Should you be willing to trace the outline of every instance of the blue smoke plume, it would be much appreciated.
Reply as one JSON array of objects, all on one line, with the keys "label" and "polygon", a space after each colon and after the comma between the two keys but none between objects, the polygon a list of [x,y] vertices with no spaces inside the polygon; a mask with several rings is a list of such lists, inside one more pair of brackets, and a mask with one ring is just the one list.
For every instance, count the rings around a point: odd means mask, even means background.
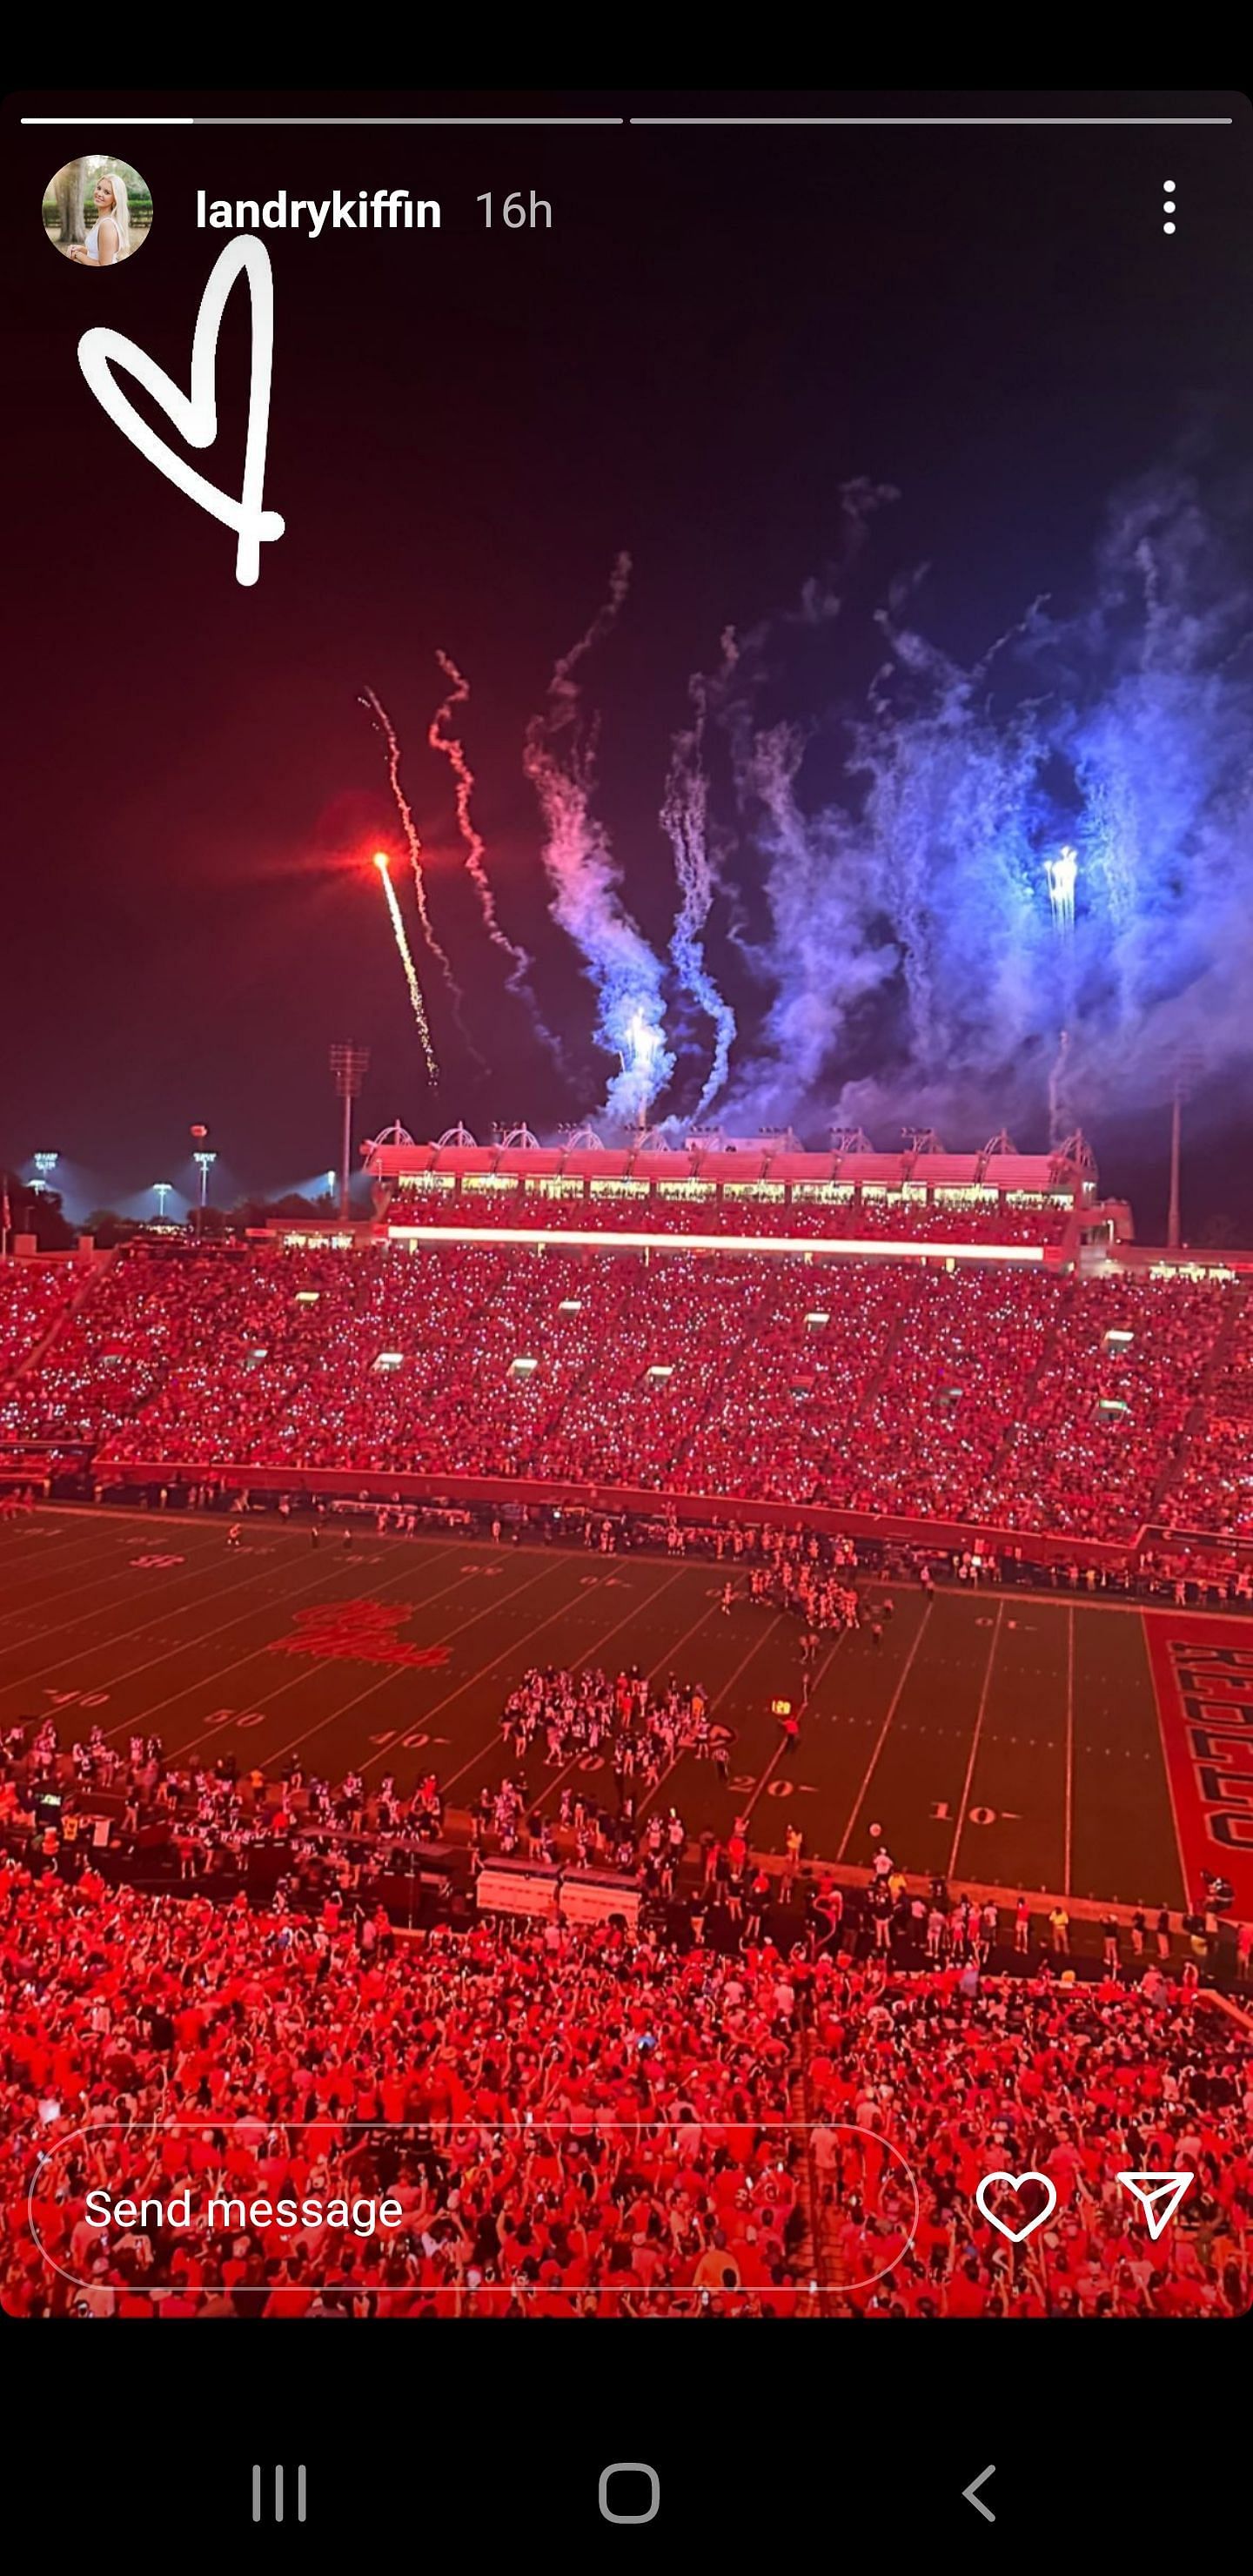
[{"label": "blue smoke plume", "polygon": [[[966,669],[922,633],[916,583],[877,618],[885,656],[860,707],[830,709],[825,728],[840,727],[843,781],[834,800],[805,793],[812,736],[789,723],[756,726],[745,701],[728,711],[741,827],[741,868],[762,890],[770,929],[745,951],[772,994],[755,1048],[735,1074],[731,1107],[756,1125],[819,1107],[845,1125],[919,1119],[971,1133],[988,1116],[1038,1118],[1048,1100],[1053,1127],[1164,1097],[1186,1063],[1193,1080],[1247,1066],[1253,1056],[1250,907],[1253,897],[1253,590],[1248,573],[1249,494],[1204,509],[1191,477],[1153,474],[1111,504],[1087,600],[1060,608],[1041,601],[974,666]],[[1057,900],[1057,858],[1074,851],[1073,918]],[[850,1079],[859,1055],[875,1070]]]},{"label": "blue smoke plume", "polygon": [[736,1017],[711,974],[706,960],[704,934],[717,884],[717,870],[711,846],[709,809],[710,787],[704,752],[706,726],[711,702],[718,703],[736,666],[739,652],[730,629],[722,637],[722,663],[712,680],[697,673],[689,683],[693,722],[675,737],[660,818],[672,846],[681,899],[671,940],[671,954],[682,985],[714,1024],[713,1062],[691,1119],[696,1124],[725,1087],[731,1046],[736,1034]]},{"label": "blue smoke plume", "polygon": [[674,1057],[664,1041],[663,967],[617,896],[621,878],[603,826],[592,810],[597,728],[584,722],[576,667],[613,626],[629,582],[630,559],[623,553],[615,565],[609,597],[583,636],[554,668],[545,712],[532,719],[525,736],[524,769],[536,790],[545,827],[544,864],[553,889],[553,917],[577,944],[598,997],[597,1041],[618,1057],[620,1070],[609,1085],[603,1115],[628,1128],[644,1118],[673,1071]]}]

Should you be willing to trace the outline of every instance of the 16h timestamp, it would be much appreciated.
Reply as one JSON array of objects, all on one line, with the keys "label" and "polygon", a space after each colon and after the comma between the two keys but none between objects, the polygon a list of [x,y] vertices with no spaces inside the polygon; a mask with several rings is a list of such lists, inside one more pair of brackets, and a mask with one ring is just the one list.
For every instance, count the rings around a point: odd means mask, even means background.
[{"label": "16h timestamp", "polygon": [[487,191],[476,200],[484,210],[484,223],[489,228],[499,223],[510,229],[524,228],[550,229],[552,224],[552,205],[532,190],[528,196],[523,191],[514,191],[502,197]]}]

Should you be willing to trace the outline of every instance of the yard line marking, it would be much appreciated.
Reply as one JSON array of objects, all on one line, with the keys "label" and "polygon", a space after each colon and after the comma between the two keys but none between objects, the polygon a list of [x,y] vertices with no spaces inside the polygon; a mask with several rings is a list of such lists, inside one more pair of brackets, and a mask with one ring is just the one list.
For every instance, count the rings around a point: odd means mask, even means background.
[{"label": "yard line marking", "polygon": [[[110,1541],[120,1557],[122,1550],[137,1543],[137,1532],[108,1520],[103,1509],[83,1507],[73,1515],[40,1506],[37,1513],[37,1532],[33,1532],[28,1545],[21,1545],[14,1533],[14,1549],[0,1551],[0,1565],[15,1562],[20,1570],[39,1571],[51,1581],[61,1579],[65,1568],[83,1555],[102,1555]],[[149,1543],[154,1547],[173,1544],[164,1535],[166,1528],[180,1533],[183,1538],[210,1534],[193,1523],[190,1533],[183,1522],[164,1515],[125,1515],[135,1520],[144,1534],[154,1533]],[[61,1539],[60,1551],[50,1544],[53,1537]],[[127,1570],[115,1562],[113,1572]],[[59,1525],[69,1520],[68,1530]]]},{"label": "yard line marking", "polygon": [[[470,1676],[425,1714],[433,1716],[439,1713],[509,1657],[516,1649],[511,1645]],[[444,1794],[501,1741],[499,1722],[492,1736],[452,1774],[440,1784]],[[598,1639],[592,1641],[580,1661],[586,1661],[594,1653],[600,1652],[604,1645],[637,1615],[642,1603],[637,1599],[625,1614]],[[567,1617],[572,1606],[567,1595],[560,1608],[531,1632],[532,1636],[540,1634],[558,1618]],[[655,1593],[645,1596],[648,1603],[658,1601],[686,1569],[681,1568]],[[369,1758],[372,1762],[383,1757],[377,1754]],[[361,1764],[362,1774],[369,1765]]]},{"label": "yard line marking", "polygon": [[[180,1608],[172,1607],[167,1594],[163,1608],[131,1627],[104,1638],[96,1637],[88,1647],[60,1657],[30,1673],[0,1683],[1,1690],[26,1688],[49,1673],[64,1671],[96,1654],[104,1655],[112,1648],[162,1625],[166,1619],[179,1619],[196,1615],[215,1602],[240,1594],[250,1586],[273,1578],[274,1567],[254,1567],[253,1572],[201,1594]],[[200,1630],[187,1644],[196,1645],[222,1633],[239,1620],[229,1620],[208,1631]],[[123,1681],[165,1659],[164,1654],[134,1667],[116,1678]],[[16,1652],[21,1644],[29,1641],[13,1640],[0,1649],[1,1654]],[[298,1600],[306,1587],[287,1597]],[[166,1649],[166,1653],[185,1651],[182,1647]],[[63,1623],[69,1628],[77,1621]],[[243,1612],[240,1617],[258,1614]],[[84,1615],[99,1617],[97,1612]]]},{"label": "yard line marking", "polygon": [[[122,1673],[113,1677],[109,1683],[110,1694],[123,1683],[140,1673],[155,1669],[200,1647],[211,1639],[228,1633],[231,1628],[253,1618],[261,1617],[270,1605],[268,1600],[239,1613],[210,1630],[198,1632],[196,1636],[186,1642],[164,1647],[160,1653],[137,1666],[128,1668]],[[124,1719],[104,1730],[106,1739],[137,1728],[140,1722],[166,1707],[199,1685],[193,1681],[184,1691],[171,1694],[165,1700],[149,1705],[138,1715]],[[251,1649],[247,1654],[215,1672],[212,1677],[214,1684],[223,1675],[234,1671],[268,1649],[269,1640]],[[330,1568],[322,1568],[313,1581],[284,1596],[283,1605],[285,1609],[305,1598],[311,1589],[315,1589],[318,1581],[325,1581]],[[376,1586],[368,1593],[356,1597],[373,1598],[387,1586]],[[438,1599],[452,1586],[440,1588],[427,1598]],[[63,1665],[54,1665],[44,1669],[53,1670],[64,1669]],[[152,1626],[155,1622],[146,1622],[144,1626]],[[76,1657],[67,1660],[74,1661],[82,1659]],[[450,1551],[446,1548],[442,1553],[446,1555]],[[206,1678],[202,1671],[201,1682]],[[19,1685],[4,1685],[11,1688]],[[341,1566],[341,1571],[349,1571]],[[421,1601],[414,1606],[422,1606]]]},{"label": "yard line marking", "polygon": [[[7,1575],[12,1568],[18,1578],[35,1570],[46,1580],[53,1581],[61,1576],[66,1565],[85,1550],[89,1559],[93,1548],[99,1547],[99,1529],[95,1528],[86,1538],[65,1543],[59,1555],[49,1544],[50,1536],[63,1536],[59,1529],[30,1539],[24,1546],[15,1535],[12,1547],[6,1543],[0,1551],[0,1567]],[[2,1614],[6,1619],[20,1615],[20,1610],[9,1609]],[[120,1544],[127,1544],[119,1532]]]},{"label": "yard line marking", "polygon": [[1074,1745],[1075,1617],[1075,1608],[1073,1602],[1068,1609],[1067,1693],[1065,1759],[1065,1797],[1063,1891],[1068,1897],[1072,1891],[1072,1836],[1073,1814]]},{"label": "yard line marking", "polygon": [[[286,1754],[298,1749],[365,1701],[396,1678],[396,1672],[394,1668],[381,1676],[377,1681],[330,1713],[299,1736],[276,1748],[267,1748],[266,1759],[270,1764],[280,1759]],[[434,1717],[463,1693],[515,1651],[515,1646],[511,1644],[490,1663],[468,1676],[458,1689],[446,1695],[444,1699],[434,1703],[431,1708],[423,1713],[423,1722]],[[499,1732],[499,1728],[486,1746],[482,1747],[450,1780],[441,1784],[445,1796],[452,1782],[458,1779],[480,1759],[483,1753],[489,1751],[492,1743],[498,1740]],[[382,1761],[395,1748],[385,1747],[353,1765],[359,1772],[363,1780],[367,1771],[374,1763]],[[557,1618],[568,1617],[571,1605],[567,1594],[558,1609],[530,1632],[537,1636]],[[452,1634],[459,1635],[477,1623],[478,1619],[492,1615],[501,1605],[499,1598]],[[594,1641],[589,1651],[596,1651],[635,1614],[634,1608],[598,1641]],[[531,1588],[529,1583],[515,1588],[515,1592],[504,1596],[504,1601],[512,1600],[521,1592]],[[538,1581],[543,1572],[551,1570],[551,1558],[548,1563],[533,1580]],[[270,1695],[272,1699],[282,1694],[276,1693]]]},{"label": "yard line marking", "polygon": [[[769,1627],[764,1629],[729,1677],[710,1701],[711,1710],[721,1705],[726,1696],[764,1644],[771,1638],[784,1614],[776,1611]],[[657,1796],[684,1756],[680,1754],[674,1758],[652,1790],[648,1791],[637,1807],[637,1818],[641,1816],[653,1797]]]},{"label": "yard line marking", "polygon": [[[759,1798],[768,1785],[788,1746],[789,1739],[781,1735],[776,1745],[741,1812],[742,1821],[747,1822]],[[838,1634],[815,1676],[808,1705],[816,1713],[816,1697],[818,1689],[839,1647],[849,1632],[845,1629]]]},{"label": "yard line marking", "polygon": [[[149,1626],[154,1626],[170,1609],[169,1593],[202,1576],[211,1552],[206,1547],[194,1564],[187,1565],[181,1573],[165,1568],[169,1579],[163,1588],[165,1607],[157,1616],[104,1642],[117,1643]],[[61,1636],[88,1620],[98,1620],[107,1615],[108,1605],[102,1604],[43,1629],[41,1641]],[[75,1587],[74,1598],[81,1600],[85,1592],[97,1588],[98,1584],[124,1581],[137,1570],[129,1563],[92,1581]],[[36,1600],[2,1614],[6,1619],[41,1618],[41,1603]],[[238,1582],[233,1582],[207,1594],[201,1593],[197,1602],[185,1605],[185,1611],[241,1588]],[[15,1650],[31,1640],[14,1637],[5,1642],[0,1651]],[[55,1559],[55,1569],[59,1572],[67,1560]],[[260,1579],[259,1569],[251,1579]],[[134,1545],[133,1538],[126,1543]],[[152,1553],[165,1552],[152,1549]]]},{"label": "yard line marking", "polygon": [[[479,1612],[449,1633],[456,1636],[498,1607],[532,1588],[533,1583],[539,1580],[544,1568],[539,1573],[514,1588],[512,1592],[495,1598],[489,1609]],[[308,1671],[297,1670],[290,1679],[257,1699],[256,1707],[263,1710],[272,1706],[274,1702],[308,1681]],[[455,1592],[474,1579],[476,1570],[463,1574],[453,1583],[442,1587],[434,1593],[413,1604],[414,1609],[423,1609]],[[178,1759],[211,1736],[215,1741],[220,1731],[229,1734],[230,1730],[212,1730],[206,1728],[172,1749]],[[303,1735],[276,1749],[264,1748],[267,1761],[273,1761],[307,1739]],[[258,1655],[269,1651],[270,1640],[239,1659],[237,1664],[223,1668],[223,1672],[234,1670],[256,1659]],[[357,1598],[376,1599],[398,1578],[393,1576]],[[390,1666],[373,1688],[382,1687],[385,1681],[395,1680],[404,1667]],[[330,1723],[339,1712],[335,1712],[307,1731],[309,1736],[321,1731],[321,1726]],[[186,1690],[172,1695],[171,1701],[156,1704],[158,1708],[172,1704],[173,1700],[188,1695]],[[370,1695],[366,1692],[343,1705],[350,1707],[357,1706],[358,1699]],[[189,1685],[188,1689],[203,1687],[203,1676],[200,1681]],[[221,1677],[216,1673],[213,1678],[215,1683]],[[264,1749],[258,1746],[258,1755]],[[156,1713],[152,1709],[147,1714]]]},{"label": "yard line marking", "polygon": [[958,1850],[964,1825],[966,1810],[990,1688],[992,1672],[1004,1614],[1004,1604],[1002,1600],[994,1625],[962,1792],[956,1820],[954,1836],[948,1867],[949,1878],[955,1876]]},{"label": "yard line marking", "polygon": [[872,1778],[892,1724],[917,1654],[931,1617],[934,1601],[929,1599],[911,1646],[864,1774],[836,1855],[837,1862],[843,1860]]},{"label": "yard line marking", "polygon": [[[710,1618],[713,1614],[712,1603],[698,1617],[687,1630],[671,1643],[664,1658],[660,1654],[655,1661],[644,1668],[644,1677],[649,1680],[660,1667],[662,1660],[678,1653]],[[553,1779],[547,1782],[534,1801],[528,1801],[528,1806],[538,1810],[548,1796],[556,1792],[584,1758],[587,1748],[583,1748],[570,1762],[560,1768]],[[668,1769],[656,1785],[660,1787],[669,1773]],[[612,1754],[609,1759],[612,1771]]]}]

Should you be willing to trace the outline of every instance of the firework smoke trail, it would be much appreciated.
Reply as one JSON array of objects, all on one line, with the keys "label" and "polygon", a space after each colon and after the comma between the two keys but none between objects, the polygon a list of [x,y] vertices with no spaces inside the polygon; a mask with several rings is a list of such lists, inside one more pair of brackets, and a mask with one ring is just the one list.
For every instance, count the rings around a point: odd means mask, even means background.
[{"label": "firework smoke trail", "polygon": [[1064,1091],[1070,1043],[1068,1032],[1064,1029],[1060,1032],[1057,1053],[1049,1070],[1048,1087],[1049,1140],[1051,1146],[1056,1147],[1062,1142],[1073,1123],[1069,1115]]},{"label": "firework smoke trail", "polygon": [[499,924],[492,887],[486,868],[486,846],[473,821],[472,804],[475,780],[459,736],[449,729],[454,709],[469,701],[470,685],[450,655],[439,649],[436,657],[451,687],[431,721],[428,734],[429,745],[448,760],[454,777],[457,820],[465,852],[465,866],[477,893],[484,925],[491,940],[510,960],[507,988],[525,999],[531,1011],[536,1034],[557,1060],[561,1060],[558,1042],[542,1019],[529,979],[534,963],[526,950],[508,937]]},{"label": "firework smoke trail", "polygon": [[367,688],[361,693],[360,702],[371,710],[377,728],[382,735],[386,746],[389,781],[409,852],[420,923],[430,952],[439,965],[456,1003],[460,1005],[464,997],[454,976],[448,955],[436,935],[430,918],[421,855],[422,845],[399,775],[400,753],[396,733],[374,690]]},{"label": "firework smoke trail", "polygon": [[407,982],[412,1007],[432,1087],[438,1083],[439,1069],[435,1056],[421,987],[409,946],[395,891],[392,885],[386,856],[380,852],[375,858],[390,915],[392,927]]},{"label": "firework smoke trail", "polygon": [[704,760],[704,736],[711,694],[720,696],[739,658],[733,630],[727,629],[722,639],[722,666],[713,683],[695,674],[688,685],[694,713],[692,725],[675,737],[660,818],[672,846],[681,899],[671,942],[671,954],[686,990],[711,1020],[715,1031],[714,1060],[692,1117],[697,1122],[726,1084],[730,1049],[736,1034],[736,1016],[713,979],[706,962],[703,936],[716,886],[716,874],[709,848],[709,782]]},{"label": "firework smoke trail", "polygon": [[778,984],[755,1057],[737,1072],[732,1104],[757,1125],[789,1123],[799,1103],[816,1087],[858,1004],[892,977],[899,965],[899,946],[867,934],[875,903],[865,872],[865,851],[838,812],[807,816],[797,798],[796,783],[807,745],[801,729],[781,723],[740,743],[738,788],[754,846],[762,856],[773,937],[758,946],[740,940],[752,968]]},{"label": "firework smoke trail", "polygon": [[[1138,1110],[1167,1095],[1182,1051],[1195,1050],[1199,1081],[1253,1077],[1253,1017],[1248,1008],[1253,908],[1253,478],[1229,479],[1203,501],[1195,477],[1170,469],[1114,496],[1091,580],[1062,613],[1037,600],[978,662],[965,668],[922,633],[918,579],[901,584],[876,620],[886,651],[862,703],[829,700],[808,738],[791,723],[762,728],[740,704],[731,741],[743,843],[770,914],[768,933],[741,942],[749,966],[774,992],[756,1043],[732,1082],[735,1109],[761,1123],[805,1106],[850,1125],[917,1120],[972,1131],[988,1114],[1026,1123]],[[1051,896],[1046,865],[1070,850],[1084,899],[1072,918],[1069,861]],[[775,622],[774,697],[800,641]],[[819,735],[828,769],[819,791],[809,787],[808,745]],[[842,753],[842,778],[830,786],[831,745]]]},{"label": "firework smoke trail", "polygon": [[598,997],[597,1042],[619,1057],[620,1071],[608,1087],[604,1114],[630,1127],[641,1119],[673,1070],[674,1058],[664,1041],[663,967],[617,896],[621,877],[602,826],[590,811],[595,772],[595,727],[583,724],[576,667],[614,624],[629,582],[630,560],[624,553],[615,563],[609,597],[579,641],[555,666],[544,712],[531,719],[524,741],[524,770],[538,797],[545,829],[544,864],[554,893],[553,916],[579,948]]},{"label": "firework smoke trail", "polygon": [[473,822],[470,807],[475,782],[459,738],[445,730],[455,708],[468,702],[470,692],[468,682],[450,656],[438,648],[436,658],[450,684],[450,691],[431,721],[427,738],[432,748],[447,757],[455,778],[455,795],[458,824],[465,849],[467,870],[475,887],[488,936],[510,957],[512,970],[511,987],[518,989],[532,962],[524,950],[506,937],[498,921],[492,888],[485,867],[485,845]]}]

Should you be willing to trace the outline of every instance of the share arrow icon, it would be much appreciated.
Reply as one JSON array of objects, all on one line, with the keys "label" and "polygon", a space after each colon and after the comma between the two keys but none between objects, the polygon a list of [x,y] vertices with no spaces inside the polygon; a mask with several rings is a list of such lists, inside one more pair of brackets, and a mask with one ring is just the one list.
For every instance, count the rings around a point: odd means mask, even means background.
[{"label": "share arrow icon", "polygon": [[1177,2210],[1188,2188],[1195,2178],[1192,2172],[1139,2172],[1121,2171],[1116,2178],[1141,2204],[1150,2236],[1156,2242]]}]

